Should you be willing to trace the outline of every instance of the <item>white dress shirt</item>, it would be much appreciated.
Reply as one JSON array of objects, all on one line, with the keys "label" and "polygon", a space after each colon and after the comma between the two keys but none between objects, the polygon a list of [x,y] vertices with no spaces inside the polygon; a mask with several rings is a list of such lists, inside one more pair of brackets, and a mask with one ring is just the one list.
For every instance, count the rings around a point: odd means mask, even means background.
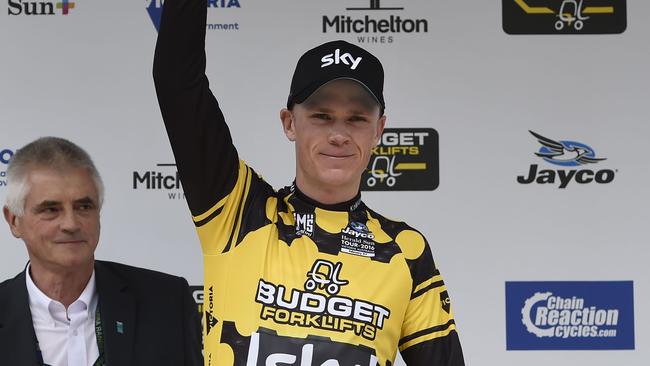
[{"label": "white dress shirt", "polygon": [[33,325],[39,344],[44,364],[54,366],[92,366],[100,355],[96,340],[95,321],[95,313],[98,302],[95,284],[95,274],[94,270],[88,283],[78,299],[71,304],[67,309],[59,302],[51,299],[36,286],[31,278],[29,266],[27,270],[26,280]]}]

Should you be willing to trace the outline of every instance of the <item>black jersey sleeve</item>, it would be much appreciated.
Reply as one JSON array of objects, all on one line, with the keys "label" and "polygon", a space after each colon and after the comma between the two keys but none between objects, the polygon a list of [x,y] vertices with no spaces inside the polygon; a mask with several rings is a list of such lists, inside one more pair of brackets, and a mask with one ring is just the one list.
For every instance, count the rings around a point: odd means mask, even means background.
[{"label": "black jersey sleeve", "polygon": [[465,364],[462,351],[459,346],[458,333],[452,332],[446,338],[440,339],[431,339],[412,346],[401,352],[402,357],[408,366],[464,366]]},{"label": "black jersey sleeve", "polygon": [[233,145],[230,133],[216,99],[210,90],[206,75],[205,36],[207,8],[205,0],[166,0],[164,4],[154,59],[153,73],[159,105],[174,155],[186,198],[192,215],[197,216],[207,211],[232,190],[238,177],[239,162],[236,149]]},{"label": "black jersey sleeve", "polygon": [[401,337],[399,341],[399,349],[407,365],[412,366],[464,366],[463,353],[457,332],[451,303],[446,286],[440,273],[435,265],[429,245],[424,238],[425,245],[420,257],[409,261],[409,265],[413,280],[413,285],[410,299],[402,326]]}]

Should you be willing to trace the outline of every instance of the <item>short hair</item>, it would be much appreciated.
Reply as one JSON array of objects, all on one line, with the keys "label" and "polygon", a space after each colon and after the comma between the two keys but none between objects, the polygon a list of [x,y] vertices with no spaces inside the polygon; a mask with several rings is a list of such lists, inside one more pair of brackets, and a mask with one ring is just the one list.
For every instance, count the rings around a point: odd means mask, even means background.
[{"label": "short hair", "polygon": [[88,153],[80,147],[68,140],[57,137],[42,137],[29,143],[16,151],[9,163],[7,170],[7,189],[5,199],[5,205],[12,214],[23,217],[25,206],[25,201],[30,188],[27,182],[27,175],[33,167],[45,167],[57,169],[80,168],[87,169],[93,179],[98,195],[98,204],[101,209],[104,198],[104,187],[101,177]]}]

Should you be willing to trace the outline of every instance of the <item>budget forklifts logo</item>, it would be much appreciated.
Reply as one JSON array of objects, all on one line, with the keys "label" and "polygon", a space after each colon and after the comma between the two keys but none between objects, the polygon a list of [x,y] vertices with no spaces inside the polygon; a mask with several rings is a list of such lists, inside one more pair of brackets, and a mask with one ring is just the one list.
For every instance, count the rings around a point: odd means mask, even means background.
[{"label": "budget forklifts logo", "polygon": [[[164,0],[146,0],[147,5],[146,10],[157,32],[159,30],[163,7]],[[237,9],[241,8],[241,4],[239,0],[203,0],[206,1],[208,10],[217,9]],[[235,22],[217,23],[210,22],[210,11],[208,14],[208,20],[206,24],[206,30],[230,30],[234,31],[239,30],[239,23]]]},{"label": "budget forklifts logo", "polygon": [[533,183],[542,184],[557,184],[558,188],[565,189],[573,182],[580,184],[590,184],[592,183],[605,184],[611,183],[615,178],[617,170],[607,169],[594,170],[587,168],[606,160],[606,158],[597,156],[595,150],[590,146],[580,142],[567,140],[555,140],[541,135],[533,131],[529,131],[537,140],[541,146],[535,155],[551,165],[567,168],[580,168],[578,169],[545,169],[539,170],[538,164],[531,164],[528,172],[526,176],[523,175],[517,176],[517,182],[521,184],[529,184]]},{"label": "budget forklifts logo", "polygon": [[[328,15],[322,15],[322,32],[326,34],[332,33],[353,35],[358,43],[388,44],[394,42],[398,35],[428,33],[428,20],[423,18],[408,18],[403,15],[404,7],[392,5],[399,2],[392,0],[355,0],[354,2],[359,4],[364,3],[369,6],[356,6],[346,7],[346,14]],[[387,1],[391,5],[386,5]]]},{"label": "budget forklifts logo", "polygon": [[618,281],[604,282],[594,281],[592,282],[506,282],[506,334],[508,350],[543,350],[616,349],[634,349],[633,281]]},{"label": "budget forklifts logo", "polygon": [[76,2],[67,0],[51,1],[35,1],[13,0],[8,0],[8,15],[69,15],[76,5]]},{"label": "budget forklifts logo", "polygon": [[361,190],[370,191],[381,191],[434,190],[439,186],[438,133],[432,128],[400,128],[398,129],[384,129],[380,142],[372,151],[371,157],[367,168],[362,175]]},{"label": "budget forklifts logo", "polygon": [[502,0],[502,18],[504,31],[509,34],[604,34],[621,33],[625,31],[627,25],[626,14],[626,0]]},{"label": "budget forklifts logo", "polygon": [[308,327],[341,332],[350,332],[369,340],[374,340],[378,331],[383,328],[385,320],[390,317],[390,311],[383,306],[360,299],[356,299],[338,295],[344,285],[350,284],[348,280],[343,279],[341,275],[343,264],[339,262],[335,263],[321,259],[317,259],[307,274],[303,289],[291,289],[260,279],[255,301],[263,305],[259,317],[264,320],[269,319],[276,323],[304,327]]},{"label": "budget forklifts logo", "polygon": [[160,191],[166,191],[169,200],[184,200],[185,196],[181,184],[178,172],[176,168],[176,164],[170,163],[156,163],[156,169],[144,171],[132,171],[132,188],[135,190]]}]

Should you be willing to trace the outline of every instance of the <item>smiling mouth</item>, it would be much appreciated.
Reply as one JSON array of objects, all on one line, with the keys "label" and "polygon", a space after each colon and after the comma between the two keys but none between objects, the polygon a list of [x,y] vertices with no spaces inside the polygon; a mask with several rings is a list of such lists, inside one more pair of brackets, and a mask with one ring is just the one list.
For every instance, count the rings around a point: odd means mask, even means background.
[{"label": "smiling mouth", "polygon": [[353,154],[345,155],[338,154],[334,155],[333,154],[321,153],[321,155],[322,155],[329,158],[339,159],[343,159],[348,158],[353,156]]},{"label": "smiling mouth", "polygon": [[70,244],[72,245],[83,244],[87,241],[83,240],[65,240],[61,241],[55,241],[55,244]]}]

